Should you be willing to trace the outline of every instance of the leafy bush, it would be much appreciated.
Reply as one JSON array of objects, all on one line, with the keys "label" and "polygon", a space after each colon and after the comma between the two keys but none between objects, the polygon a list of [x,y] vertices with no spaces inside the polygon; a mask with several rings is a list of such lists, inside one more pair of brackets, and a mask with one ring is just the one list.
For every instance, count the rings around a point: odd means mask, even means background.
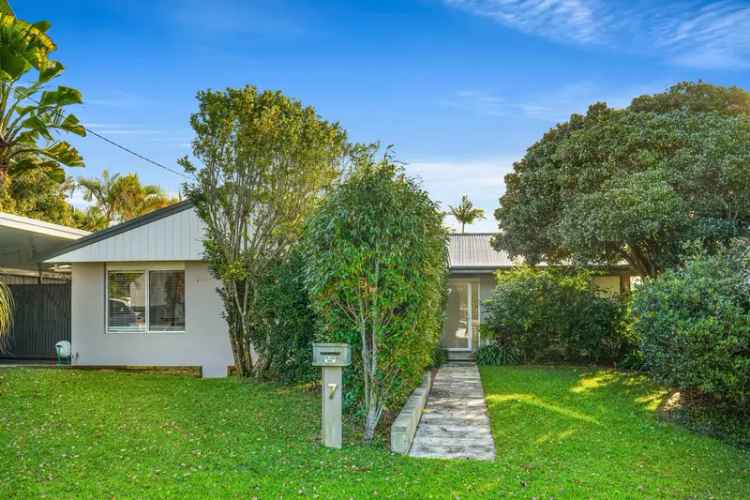
[{"label": "leafy bush", "polygon": [[257,351],[256,372],[262,376],[286,382],[306,382],[319,378],[319,370],[312,366],[312,346],[315,328],[315,315],[310,305],[307,292],[304,286],[304,263],[301,253],[296,249],[291,251],[287,259],[276,262],[269,273],[258,288],[258,299],[253,341]]},{"label": "leafy bush", "polygon": [[494,333],[497,349],[487,350],[482,356],[491,361],[500,360],[504,362],[562,362],[611,363],[619,361],[636,346],[624,322],[626,309],[620,299],[600,293],[592,283],[592,274],[585,272],[572,272],[550,269],[541,270],[522,265],[507,272],[499,272],[497,276],[497,286],[491,297],[484,303],[487,328]]},{"label": "leafy bush", "polygon": [[521,352],[516,346],[510,345],[502,345],[495,342],[482,347],[477,351],[476,360],[479,365],[509,365],[518,364],[521,359]]},{"label": "leafy bush", "polygon": [[689,259],[683,268],[668,271],[656,278],[648,280],[635,291],[633,299],[634,328],[640,339],[646,368],[661,382],[681,390],[698,392],[730,407],[750,409],[750,281],[750,261],[746,249],[747,243],[742,241],[713,255],[698,254]]},{"label": "leafy bush", "polygon": [[423,372],[431,364],[441,331],[442,308],[447,270],[447,236],[439,207],[416,182],[404,176],[402,170],[387,157],[375,162],[369,149],[353,154],[354,170],[321,205],[305,228],[306,282],[318,320],[320,340],[351,343],[353,351],[353,363],[347,391],[358,396],[356,403],[366,416],[364,438],[371,439],[384,409],[397,409],[420,382]]}]

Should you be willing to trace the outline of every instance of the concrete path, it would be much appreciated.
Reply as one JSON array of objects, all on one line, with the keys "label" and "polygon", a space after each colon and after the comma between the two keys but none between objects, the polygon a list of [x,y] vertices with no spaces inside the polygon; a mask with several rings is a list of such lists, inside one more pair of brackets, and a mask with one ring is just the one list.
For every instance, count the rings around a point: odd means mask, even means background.
[{"label": "concrete path", "polygon": [[435,378],[412,445],[409,456],[428,458],[495,460],[495,449],[478,369],[474,363],[450,363],[440,368]]}]

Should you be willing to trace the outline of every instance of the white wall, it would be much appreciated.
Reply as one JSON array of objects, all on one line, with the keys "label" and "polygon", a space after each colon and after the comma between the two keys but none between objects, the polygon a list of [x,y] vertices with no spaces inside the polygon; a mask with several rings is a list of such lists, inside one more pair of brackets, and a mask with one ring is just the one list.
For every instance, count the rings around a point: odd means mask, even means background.
[{"label": "white wall", "polygon": [[225,322],[221,315],[223,308],[220,298],[216,291],[217,281],[209,275],[206,262],[185,262],[186,333],[106,333],[105,318],[105,263],[73,263],[72,268],[72,302],[71,307],[73,364],[82,365],[198,366],[204,367],[204,375],[225,375],[227,366],[234,363]]}]

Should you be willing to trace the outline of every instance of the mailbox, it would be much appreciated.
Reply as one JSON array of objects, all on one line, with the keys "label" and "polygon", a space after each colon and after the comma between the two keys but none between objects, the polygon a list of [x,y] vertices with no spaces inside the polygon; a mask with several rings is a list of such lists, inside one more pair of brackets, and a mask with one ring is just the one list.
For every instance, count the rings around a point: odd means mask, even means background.
[{"label": "mailbox", "polygon": [[349,344],[339,343],[313,343],[313,366],[328,367],[344,367],[351,365],[351,348]]}]

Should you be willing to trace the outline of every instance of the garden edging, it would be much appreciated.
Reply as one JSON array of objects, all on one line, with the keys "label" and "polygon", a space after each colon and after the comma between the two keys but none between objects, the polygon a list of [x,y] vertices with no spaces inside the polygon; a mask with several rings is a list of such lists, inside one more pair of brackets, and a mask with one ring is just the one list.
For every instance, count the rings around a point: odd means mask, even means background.
[{"label": "garden edging", "polygon": [[401,454],[408,454],[410,449],[424,408],[431,388],[433,378],[431,371],[426,371],[423,378],[421,385],[412,392],[398,416],[392,424],[390,441],[391,445],[391,451]]}]

